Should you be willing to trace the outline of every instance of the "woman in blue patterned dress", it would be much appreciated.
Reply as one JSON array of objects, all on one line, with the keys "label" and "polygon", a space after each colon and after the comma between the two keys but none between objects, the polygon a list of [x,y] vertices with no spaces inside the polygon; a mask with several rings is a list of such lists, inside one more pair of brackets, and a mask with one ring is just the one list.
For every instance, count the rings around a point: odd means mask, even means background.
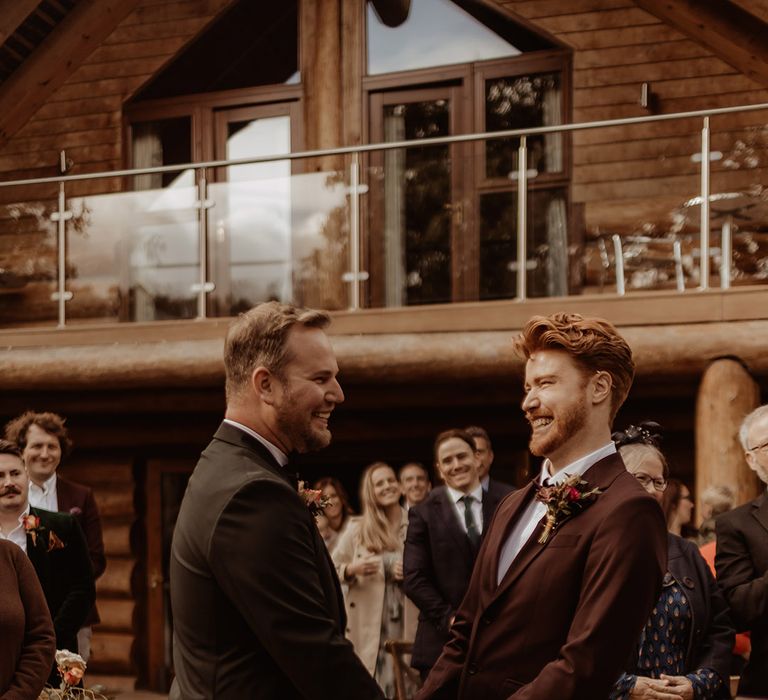
[{"label": "woman in blue patterned dress", "polygon": [[[668,565],[661,594],[641,634],[636,652],[611,693],[611,700],[635,699],[650,700],[711,700],[730,697],[729,684],[730,657],[734,633],[728,607],[704,560],[695,545],[669,532],[668,539]],[[613,436],[626,467],[640,482],[644,488],[660,502],[668,480],[668,466],[659,448],[658,424],[644,423],[639,426],[629,426],[626,431]]]}]

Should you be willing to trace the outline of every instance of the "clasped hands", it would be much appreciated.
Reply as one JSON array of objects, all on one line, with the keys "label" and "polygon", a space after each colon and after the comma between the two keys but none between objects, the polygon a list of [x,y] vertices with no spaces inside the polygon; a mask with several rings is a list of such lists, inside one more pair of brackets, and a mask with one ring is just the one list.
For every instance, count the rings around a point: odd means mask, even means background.
[{"label": "clasped hands", "polygon": [[[351,579],[357,577],[362,577],[376,574],[380,571],[382,563],[382,556],[373,554],[361,558],[346,567],[346,578]],[[395,581],[402,581],[404,577],[402,560],[396,560],[392,566],[392,576]]]},{"label": "clasped hands", "polygon": [[638,676],[634,687],[630,693],[630,698],[640,700],[686,700],[694,700],[693,686],[691,682],[686,676],[674,676],[662,674],[659,679],[655,679]]}]

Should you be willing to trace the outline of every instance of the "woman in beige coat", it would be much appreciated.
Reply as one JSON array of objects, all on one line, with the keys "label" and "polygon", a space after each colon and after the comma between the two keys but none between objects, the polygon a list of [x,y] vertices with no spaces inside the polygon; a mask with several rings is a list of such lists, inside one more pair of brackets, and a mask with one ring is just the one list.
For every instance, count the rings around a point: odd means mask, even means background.
[{"label": "woman in beige coat", "polygon": [[413,640],[417,622],[417,610],[402,592],[403,569],[402,556],[408,521],[406,512],[400,505],[401,489],[393,469],[385,463],[378,462],[369,466],[363,474],[360,490],[362,517],[352,521],[337,543],[333,556],[340,580],[347,585],[346,605],[348,620],[347,635],[364,664],[379,684],[387,697],[394,697],[395,687],[392,659],[383,647],[387,639]]}]

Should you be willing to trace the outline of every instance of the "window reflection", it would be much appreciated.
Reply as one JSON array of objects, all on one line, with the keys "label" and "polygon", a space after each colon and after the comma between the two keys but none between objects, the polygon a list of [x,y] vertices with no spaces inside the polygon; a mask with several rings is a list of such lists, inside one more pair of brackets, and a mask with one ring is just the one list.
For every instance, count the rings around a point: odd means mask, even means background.
[{"label": "window reflection", "polygon": [[[489,132],[560,124],[562,120],[562,97],[559,73],[548,73],[539,75],[503,77],[485,80],[485,130]],[[527,140],[528,156],[527,168],[540,172],[559,172],[563,170],[562,134],[530,135]],[[519,138],[493,139],[486,142],[486,178],[509,177],[518,170],[518,158]]]}]

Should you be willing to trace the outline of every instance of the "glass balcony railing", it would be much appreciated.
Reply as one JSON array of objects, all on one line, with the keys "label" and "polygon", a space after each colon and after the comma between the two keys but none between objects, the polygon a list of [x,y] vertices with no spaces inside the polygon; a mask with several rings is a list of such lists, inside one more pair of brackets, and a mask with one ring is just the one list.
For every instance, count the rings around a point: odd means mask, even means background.
[{"label": "glass balcony railing", "polygon": [[[689,294],[701,289],[766,284],[768,272],[768,104],[710,111],[475,135],[445,136],[262,158],[0,183],[0,327],[43,326],[226,317],[270,298],[333,310],[508,299],[518,300],[588,294],[621,295],[656,289]],[[392,109],[387,133],[440,134],[439,124],[411,124],[412,115]],[[417,119],[441,119],[439,108],[419,112]]]}]

